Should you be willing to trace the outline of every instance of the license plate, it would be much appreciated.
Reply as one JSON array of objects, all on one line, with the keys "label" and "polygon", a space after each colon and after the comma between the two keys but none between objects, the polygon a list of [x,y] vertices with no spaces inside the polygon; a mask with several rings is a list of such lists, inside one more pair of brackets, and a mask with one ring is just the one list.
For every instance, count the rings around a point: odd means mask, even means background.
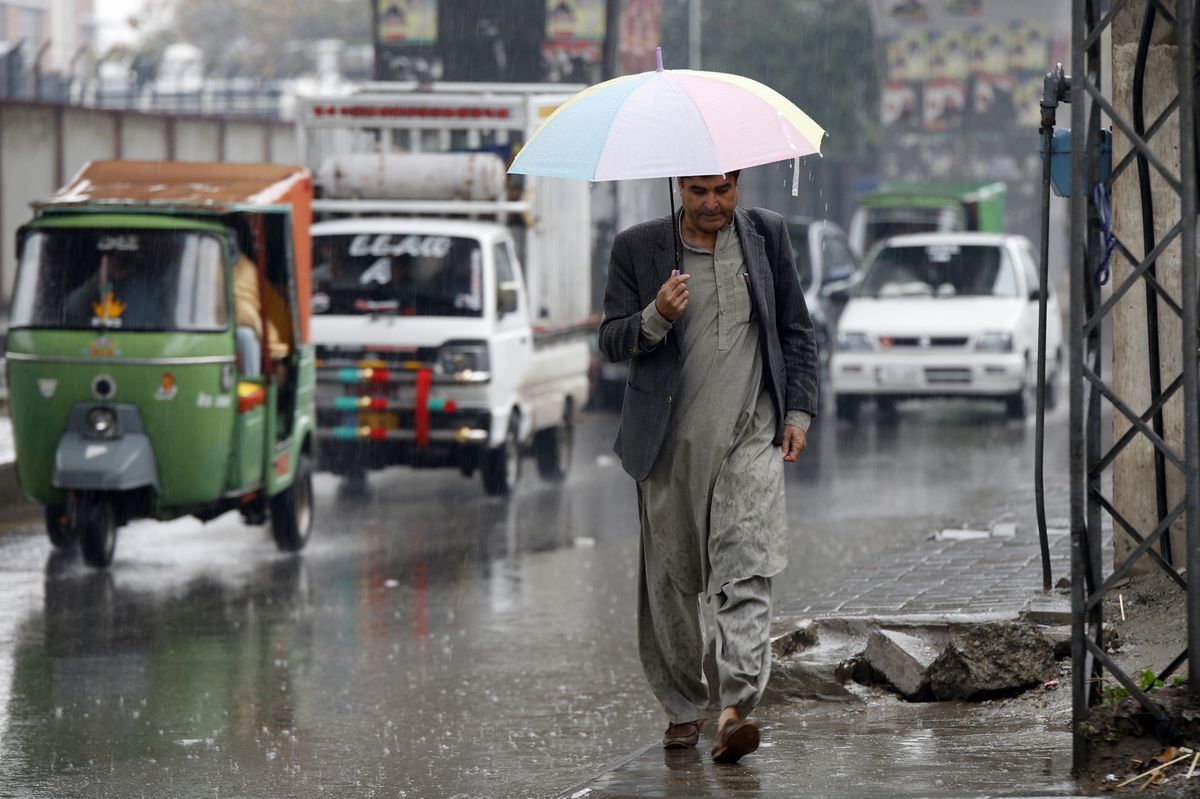
[{"label": "license plate", "polygon": [[389,430],[398,428],[398,414],[389,412],[360,412],[358,415],[358,425],[378,429],[387,429]]},{"label": "license plate", "polygon": [[909,366],[882,366],[877,369],[877,380],[880,385],[889,386],[913,386],[919,382],[920,373],[917,367]]}]

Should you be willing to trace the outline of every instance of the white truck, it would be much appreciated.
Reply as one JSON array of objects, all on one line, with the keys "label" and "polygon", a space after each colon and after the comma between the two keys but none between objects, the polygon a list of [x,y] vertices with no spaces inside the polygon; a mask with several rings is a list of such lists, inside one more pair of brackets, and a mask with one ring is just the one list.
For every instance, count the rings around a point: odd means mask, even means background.
[{"label": "white truck", "polygon": [[591,226],[588,184],[505,175],[511,154],[576,87],[498,84],[444,84],[433,89],[407,84],[370,84],[346,96],[302,98],[297,109],[298,145],[317,180],[313,232],[312,337],[317,346],[318,468],[343,475],[348,491],[362,491],[367,471],[395,465],[456,468],[469,477],[479,470],[487,493],[505,497],[514,491],[524,456],[531,453],[544,480],[564,480],[570,466],[575,418],[587,403],[592,355],[588,337],[597,324],[591,308]]}]

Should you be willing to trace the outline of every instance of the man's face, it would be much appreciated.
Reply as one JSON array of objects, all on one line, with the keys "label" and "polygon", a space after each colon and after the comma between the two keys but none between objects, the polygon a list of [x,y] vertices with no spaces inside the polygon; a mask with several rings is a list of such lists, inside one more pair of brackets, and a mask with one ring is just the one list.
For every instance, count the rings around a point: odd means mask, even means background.
[{"label": "man's face", "polygon": [[737,188],[736,179],[721,175],[711,176],[682,178],[680,182],[683,212],[687,222],[693,227],[706,233],[715,233],[730,223],[737,204]]}]

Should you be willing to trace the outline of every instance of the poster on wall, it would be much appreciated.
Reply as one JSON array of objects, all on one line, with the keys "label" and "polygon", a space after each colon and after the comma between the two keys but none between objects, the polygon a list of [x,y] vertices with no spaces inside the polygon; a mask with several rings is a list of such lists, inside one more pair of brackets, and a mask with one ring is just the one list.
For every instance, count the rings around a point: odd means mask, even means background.
[{"label": "poster on wall", "polygon": [[377,34],[379,43],[398,45],[434,45],[437,39],[437,0],[378,0],[378,25]]},{"label": "poster on wall", "polygon": [[[880,122],[892,131],[939,133],[961,129],[993,132],[1005,127],[1038,126],[1042,77],[1062,55],[1066,42],[1065,31],[1070,30],[1062,8],[1053,21],[1039,0],[876,0],[872,5],[873,19],[886,61]],[[1058,37],[1051,35],[1051,22],[1061,31]]]},{"label": "poster on wall", "polygon": [[605,33],[605,0],[546,0],[545,36],[542,54],[550,61],[566,58],[579,60],[587,64],[600,64]]},{"label": "poster on wall", "polygon": [[663,0],[626,0],[622,4],[618,45],[618,74],[634,74],[654,69],[656,65],[655,50],[661,43],[661,33]]}]

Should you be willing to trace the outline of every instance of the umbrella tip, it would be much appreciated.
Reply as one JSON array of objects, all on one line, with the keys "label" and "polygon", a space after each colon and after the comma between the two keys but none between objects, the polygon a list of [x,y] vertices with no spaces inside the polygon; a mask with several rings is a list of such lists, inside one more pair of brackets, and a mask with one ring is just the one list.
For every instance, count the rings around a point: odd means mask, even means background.
[{"label": "umbrella tip", "polygon": [[662,54],[662,50],[660,45],[656,49],[656,69],[658,72],[662,72],[664,68],[663,65]]}]

